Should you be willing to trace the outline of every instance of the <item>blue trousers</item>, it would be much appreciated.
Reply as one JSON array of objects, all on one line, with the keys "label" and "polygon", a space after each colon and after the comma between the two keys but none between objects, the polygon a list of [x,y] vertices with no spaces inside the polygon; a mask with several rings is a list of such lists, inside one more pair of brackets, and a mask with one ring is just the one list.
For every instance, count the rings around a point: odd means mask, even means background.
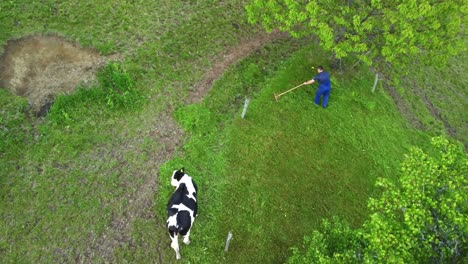
[{"label": "blue trousers", "polygon": [[323,94],[323,107],[326,108],[328,104],[328,100],[330,93],[331,89],[328,87],[321,87],[319,86],[316,92],[316,93],[314,101],[315,104],[320,105],[320,99]]}]

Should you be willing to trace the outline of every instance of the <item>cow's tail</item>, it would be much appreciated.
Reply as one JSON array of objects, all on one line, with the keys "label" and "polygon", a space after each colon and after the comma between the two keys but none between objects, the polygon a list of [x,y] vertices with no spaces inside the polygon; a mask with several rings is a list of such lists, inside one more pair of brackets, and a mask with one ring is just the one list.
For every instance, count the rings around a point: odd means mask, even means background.
[{"label": "cow's tail", "polygon": [[174,234],[174,236],[176,236],[183,231],[183,227],[179,227],[181,226],[177,227],[172,225],[170,226],[168,227],[170,228],[168,228],[171,235]]},{"label": "cow's tail", "polygon": [[178,230],[180,229],[175,226],[172,226],[172,225],[168,227],[169,231],[171,235],[177,236],[177,235],[180,231]]}]

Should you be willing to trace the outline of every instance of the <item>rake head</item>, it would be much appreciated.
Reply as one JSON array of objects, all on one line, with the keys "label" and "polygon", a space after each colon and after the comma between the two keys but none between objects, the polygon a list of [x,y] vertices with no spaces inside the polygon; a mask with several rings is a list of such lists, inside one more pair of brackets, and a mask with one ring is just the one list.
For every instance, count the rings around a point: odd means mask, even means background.
[{"label": "rake head", "polygon": [[281,95],[274,94],[274,97],[277,102],[278,100],[280,96]]}]

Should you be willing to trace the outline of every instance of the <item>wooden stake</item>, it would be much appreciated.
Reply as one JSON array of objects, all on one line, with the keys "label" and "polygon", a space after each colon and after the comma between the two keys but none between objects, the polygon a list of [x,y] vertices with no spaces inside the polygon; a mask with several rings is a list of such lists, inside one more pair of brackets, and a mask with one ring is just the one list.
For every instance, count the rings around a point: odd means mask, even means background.
[{"label": "wooden stake", "polygon": [[226,240],[225,249],[224,251],[227,252],[229,247],[230,241],[231,241],[233,236],[231,232],[229,232]]}]

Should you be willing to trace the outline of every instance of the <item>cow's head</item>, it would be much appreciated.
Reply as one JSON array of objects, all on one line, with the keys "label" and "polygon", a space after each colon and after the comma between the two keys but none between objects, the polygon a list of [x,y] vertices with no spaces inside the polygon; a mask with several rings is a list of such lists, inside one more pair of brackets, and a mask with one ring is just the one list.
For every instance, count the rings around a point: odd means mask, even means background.
[{"label": "cow's head", "polygon": [[181,179],[185,174],[184,169],[183,167],[182,169],[174,171],[171,180],[171,185],[175,187],[178,187]]}]

